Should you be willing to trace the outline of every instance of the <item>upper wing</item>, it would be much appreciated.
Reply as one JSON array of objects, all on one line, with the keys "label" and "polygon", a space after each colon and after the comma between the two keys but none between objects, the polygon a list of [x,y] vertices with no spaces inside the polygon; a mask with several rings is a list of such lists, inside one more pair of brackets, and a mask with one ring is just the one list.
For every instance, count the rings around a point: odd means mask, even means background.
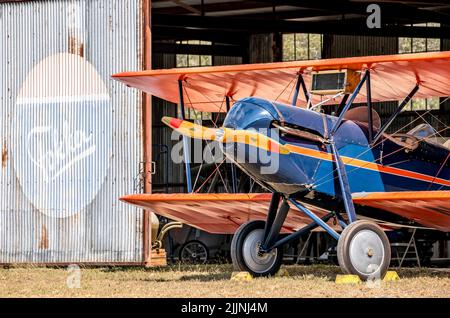
[{"label": "upper wing", "polygon": [[[265,220],[272,194],[188,194],[176,193],[178,194],[134,194],[121,197],[120,200],[145,208],[149,209],[156,214],[178,221],[211,233],[220,234],[233,234],[240,225],[250,220],[258,219]],[[298,210],[289,214],[283,226],[283,232],[291,232],[304,226],[312,222]],[[310,208],[321,217],[325,216],[329,212],[325,210],[308,206]],[[333,227],[332,221],[327,222]],[[292,209],[297,210],[293,206]]]},{"label": "upper wing", "polygon": [[383,192],[361,193],[356,193],[352,194],[354,203],[388,211],[394,213],[428,227],[437,229],[446,232],[450,231],[450,191],[412,191],[410,192]]},{"label": "upper wing", "polygon": [[[448,82],[450,75],[450,51],[444,52],[376,56],[344,58],[304,61],[272,63],[193,68],[182,68],[121,73],[113,75],[114,79],[171,102],[179,103],[178,79],[184,81],[186,106],[195,108],[202,111],[225,112],[224,96],[229,96],[235,100],[251,96],[257,96],[286,103],[291,101],[298,72],[302,72],[306,85],[310,85],[310,72],[325,69],[343,69],[347,68],[357,70],[371,69],[372,101],[386,101],[403,99],[418,82],[421,87],[414,97],[421,98],[436,96],[450,96],[450,86]],[[366,102],[366,90],[362,88],[355,102]],[[320,102],[320,96],[313,96],[313,103]],[[305,103],[305,97],[299,93],[299,100]]]}]

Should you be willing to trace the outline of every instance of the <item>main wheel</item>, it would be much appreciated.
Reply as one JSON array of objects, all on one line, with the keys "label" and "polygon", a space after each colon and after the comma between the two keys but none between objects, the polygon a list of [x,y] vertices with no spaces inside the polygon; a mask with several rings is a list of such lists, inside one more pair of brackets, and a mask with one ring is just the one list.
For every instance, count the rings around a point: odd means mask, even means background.
[{"label": "main wheel", "polygon": [[350,274],[358,275],[362,280],[366,280],[378,278],[383,278],[390,264],[391,253],[389,240],[383,230],[377,224],[367,221],[362,220],[353,222],[344,229],[339,239],[337,247],[337,254],[339,265],[345,273]]},{"label": "main wheel", "polygon": [[180,250],[179,257],[180,261],[184,264],[205,264],[207,261],[209,256],[208,249],[205,244],[197,240],[193,240],[188,242],[187,242],[182,246]]},{"label": "main wheel", "polygon": [[260,220],[254,220],[241,225],[234,235],[231,244],[231,256],[233,264],[235,270],[240,271],[248,271],[254,276],[267,276],[274,275],[279,269],[281,265],[283,254],[283,250],[281,246],[263,254],[260,250],[264,234],[265,222]]}]

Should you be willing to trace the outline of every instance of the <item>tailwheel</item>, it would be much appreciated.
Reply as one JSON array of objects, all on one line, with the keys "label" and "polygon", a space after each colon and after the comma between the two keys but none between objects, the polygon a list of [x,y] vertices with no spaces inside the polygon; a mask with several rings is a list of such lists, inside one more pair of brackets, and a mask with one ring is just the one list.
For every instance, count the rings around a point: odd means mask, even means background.
[{"label": "tailwheel", "polygon": [[254,220],[241,225],[234,235],[231,244],[231,256],[233,264],[235,270],[240,271],[245,271],[249,272],[254,276],[267,276],[274,275],[279,269],[281,265],[283,254],[282,246],[265,253],[260,252],[260,247],[263,242],[264,234],[265,221],[259,220]]},{"label": "tailwheel", "polygon": [[358,275],[362,280],[366,280],[379,278],[382,279],[386,273],[390,263],[391,253],[389,241],[385,233],[379,226],[372,222],[362,220],[353,222],[344,229],[339,239],[337,247],[337,255],[339,264],[344,273]]},{"label": "tailwheel", "polygon": [[193,241],[186,242],[181,248],[179,253],[179,257],[180,261],[184,264],[203,264],[207,263],[209,254],[208,249],[205,244],[197,240],[191,240]]}]

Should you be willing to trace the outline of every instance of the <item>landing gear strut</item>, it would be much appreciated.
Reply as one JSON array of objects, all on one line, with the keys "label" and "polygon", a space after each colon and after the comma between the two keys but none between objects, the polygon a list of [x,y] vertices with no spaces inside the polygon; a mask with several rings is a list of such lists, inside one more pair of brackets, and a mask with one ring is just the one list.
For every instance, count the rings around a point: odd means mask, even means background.
[{"label": "landing gear strut", "polygon": [[[383,278],[389,266],[391,255],[390,245],[387,237],[383,230],[373,222],[357,220],[346,226],[340,235],[331,227],[326,222],[336,214],[330,213],[321,218],[296,200],[283,198],[283,203],[278,210],[280,195],[274,193],[268,214],[267,221],[257,220],[242,224],[234,235],[231,245],[231,255],[235,271],[248,271],[254,276],[268,276],[273,275],[277,272],[281,265],[283,254],[283,245],[292,241],[320,226],[334,238],[338,241],[337,252],[339,264],[344,273],[357,275],[363,280]],[[311,218],[313,222],[299,230],[282,238],[278,236],[289,209],[288,201],[295,205],[298,209]]]}]

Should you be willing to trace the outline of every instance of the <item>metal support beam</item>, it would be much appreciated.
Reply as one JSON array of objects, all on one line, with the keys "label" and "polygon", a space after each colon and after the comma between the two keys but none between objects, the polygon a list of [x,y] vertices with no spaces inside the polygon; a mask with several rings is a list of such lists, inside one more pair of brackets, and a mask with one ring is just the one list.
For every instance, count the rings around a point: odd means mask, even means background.
[{"label": "metal support beam", "polygon": [[[270,246],[269,246],[267,250],[269,251],[273,249],[286,244],[306,234],[319,226],[316,222],[311,223],[281,239],[277,241],[274,245]],[[323,222],[326,222],[334,216],[334,213],[330,213],[321,218]]]},{"label": "metal support beam", "polygon": [[[191,170],[190,172],[190,157],[189,140],[187,136],[184,135],[182,136],[183,140],[183,152],[185,165],[186,181],[188,193],[191,193],[192,191]],[[182,80],[178,80],[179,91],[180,109],[180,115],[181,119],[185,120],[185,108],[184,99],[183,88],[183,84]]]},{"label": "metal support beam", "polygon": [[392,123],[395,119],[401,112],[403,109],[408,103],[416,93],[419,89],[419,84],[416,84],[416,85],[412,90],[397,108],[395,112],[391,115],[387,122],[382,126],[374,138],[371,144],[375,144],[376,142],[382,135]]},{"label": "metal support beam", "polygon": [[342,121],[344,116],[347,111],[351,106],[354,100],[358,94],[362,86],[366,80],[368,76],[368,71],[366,71],[363,77],[358,84],[354,91],[351,95],[345,106],[340,113],[338,119],[330,131],[330,137],[332,137],[335,133],[339,127]]},{"label": "metal support beam", "polygon": [[305,214],[321,227],[334,238],[337,240],[339,240],[340,235],[324,221],[314,213],[307,208],[302,204],[296,201],[295,199],[289,198],[288,200],[293,204],[301,211]]},{"label": "metal support beam", "polygon": [[269,232],[271,228],[275,218],[279,205],[279,203],[281,196],[278,192],[274,192],[272,195],[271,201],[269,207],[268,214],[265,226],[264,233],[264,238],[267,238]]},{"label": "metal support beam", "polygon": [[285,198],[283,201],[276,215],[272,225],[269,230],[269,232],[262,245],[262,250],[267,250],[266,246],[271,246],[273,243],[277,238],[279,234],[283,224],[289,211],[290,207]]},{"label": "metal support beam", "polygon": [[347,100],[348,100],[349,94],[344,94],[344,95],[341,100],[337,108],[335,113],[332,115],[339,116],[340,111],[345,107]]},{"label": "metal support beam", "polygon": [[298,74],[297,81],[296,80],[296,85],[292,101],[292,106],[296,106],[297,101],[300,87],[302,79],[302,75],[300,74]]},{"label": "metal support beam", "polygon": [[292,101],[292,105],[295,106],[296,106],[300,89],[300,85],[301,86],[307,103],[308,104],[310,98],[305,82],[301,73],[299,73],[298,76],[295,89],[294,94]]},{"label": "metal support beam", "polygon": [[152,15],[153,31],[156,34],[167,31],[159,27],[178,29],[178,33],[190,32],[192,31],[229,32],[233,31],[239,34],[250,33],[257,34],[278,32],[283,33],[299,32],[321,34],[319,33],[346,35],[358,35],[390,37],[407,37],[430,38],[450,38],[450,27],[424,27],[401,25],[385,25],[381,28],[376,28],[370,29],[366,27],[366,11],[360,20],[330,21],[332,22],[320,21],[302,21],[263,19],[242,18],[238,16],[228,17],[189,15],[156,14]]},{"label": "metal support beam", "polygon": [[373,106],[372,108],[371,88],[370,72],[368,69],[366,72],[367,76],[366,81],[366,93],[367,97],[368,115],[368,133],[369,143],[371,143],[373,139],[373,116],[372,112]]},{"label": "metal support beam", "polygon": [[[236,167],[234,163],[231,163],[231,171],[232,183],[232,187],[233,193],[237,193],[237,180]],[[228,113],[231,107],[230,98],[229,96],[226,96],[226,105],[227,113]]]},{"label": "metal support beam", "polygon": [[349,185],[348,178],[346,173],[345,166],[341,159],[338,151],[335,144],[334,140],[332,139],[330,144],[332,152],[334,157],[334,161],[336,165],[336,169],[338,174],[338,179],[340,186],[342,197],[344,204],[345,209],[349,219],[350,224],[351,223],[357,220],[356,215],[355,209],[353,203]]}]

